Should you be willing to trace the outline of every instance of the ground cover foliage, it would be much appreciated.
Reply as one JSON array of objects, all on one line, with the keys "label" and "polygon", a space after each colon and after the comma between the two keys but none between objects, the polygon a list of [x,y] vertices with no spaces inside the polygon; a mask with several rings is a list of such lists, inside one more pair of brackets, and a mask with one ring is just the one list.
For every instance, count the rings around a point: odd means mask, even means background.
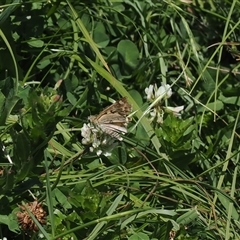
[{"label": "ground cover foliage", "polygon": [[[38,1],[2,0],[0,6],[0,127],[1,131],[0,192],[0,238],[17,239],[192,239],[240,239],[239,204],[239,112],[240,100],[239,61],[240,1],[140,1],[100,1]],[[81,129],[88,121],[88,116],[96,114],[125,95],[133,108],[127,134],[110,149],[111,155],[98,155],[82,142]],[[157,90],[160,86],[171,87],[172,96],[149,100],[147,96],[151,84]],[[184,106],[184,110],[179,113],[175,107]]]}]

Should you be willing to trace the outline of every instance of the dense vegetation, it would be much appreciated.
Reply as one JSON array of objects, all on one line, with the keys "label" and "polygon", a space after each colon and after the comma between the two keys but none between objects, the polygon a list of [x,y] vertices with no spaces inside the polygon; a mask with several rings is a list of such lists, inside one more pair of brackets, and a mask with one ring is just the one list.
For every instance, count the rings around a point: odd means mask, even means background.
[{"label": "dense vegetation", "polygon": [[[240,189],[239,174],[240,82],[239,71],[240,1],[207,1],[203,0],[187,1],[128,0],[110,1],[97,0],[93,1],[58,0],[48,1],[2,0],[0,4],[0,126],[1,131],[0,196],[0,238],[15,239],[183,239],[240,239],[240,224],[239,209]],[[90,123],[89,116],[98,114],[106,107],[125,96],[132,108],[126,134],[113,137],[113,132],[105,132],[96,120]],[[124,115],[129,113],[127,108]]]}]

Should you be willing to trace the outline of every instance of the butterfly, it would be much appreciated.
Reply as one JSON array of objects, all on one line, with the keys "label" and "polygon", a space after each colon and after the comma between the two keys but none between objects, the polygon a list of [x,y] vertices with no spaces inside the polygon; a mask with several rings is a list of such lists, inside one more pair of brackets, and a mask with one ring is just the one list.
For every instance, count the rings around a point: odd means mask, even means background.
[{"label": "butterfly", "polygon": [[132,106],[128,103],[126,96],[106,108],[97,115],[89,117],[89,121],[95,126],[97,127],[103,132],[121,141],[122,139],[121,134],[123,134],[127,133],[127,128],[128,122],[131,120],[127,117],[132,110]]}]

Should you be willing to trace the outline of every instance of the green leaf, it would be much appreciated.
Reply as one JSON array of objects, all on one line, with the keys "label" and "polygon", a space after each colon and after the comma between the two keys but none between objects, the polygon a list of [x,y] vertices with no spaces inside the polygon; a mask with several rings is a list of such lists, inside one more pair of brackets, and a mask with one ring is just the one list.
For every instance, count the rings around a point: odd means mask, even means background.
[{"label": "green leaf", "polygon": [[218,100],[213,102],[207,104],[207,105],[203,107],[204,106],[199,107],[198,112],[200,113],[204,111],[210,111],[208,110],[217,111],[222,110],[224,106],[222,101]]},{"label": "green leaf", "polygon": [[59,190],[61,189],[56,188],[55,190],[54,188],[54,193],[56,198],[60,204],[61,204],[64,209],[71,209],[72,207],[70,203],[69,204],[67,196],[63,194],[64,193]]},{"label": "green leaf", "polygon": [[8,215],[0,215],[0,223],[7,225],[10,231],[17,233],[19,233],[20,229],[19,228],[17,219],[15,214],[13,213],[12,213]]},{"label": "green leaf", "polygon": [[33,47],[39,48],[43,47],[44,43],[43,41],[38,39],[32,38],[31,40],[27,41],[28,44]]},{"label": "green leaf", "polygon": [[179,217],[178,217],[176,221],[177,223],[182,225],[186,225],[192,222],[196,219],[199,218],[200,214],[197,210],[198,209],[192,209],[183,214]]},{"label": "green leaf", "polygon": [[[4,107],[2,107],[0,111],[1,111],[0,118],[0,126],[5,124],[6,120],[9,116],[9,115],[14,107],[17,103],[19,99],[19,97],[15,96],[13,97],[8,97],[5,101]],[[2,99],[3,101],[3,98]]]},{"label": "green leaf", "polygon": [[148,235],[144,233],[140,232],[138,233],[136,233],[129,237],[128,239],[131,240],[149,240],[150,239]]},{"label": "green leaf", "polygon": [[100,23],[96,24],[96,27],[93,34],[93,39],[97,45],[101,48],[105,48],[108,44],[110,40],[109,41],[109,36],[104,32],[106,31],[104,26],[103,23]]},{"label": "green leaf", "polygon": [[132,69],[135,69],[138,64],[139,52],[136,46],[132,41],[128,40],[124,40],[120,41],[117,47],[117,49],[119,53],[120,57],[122,60],[124,64],[125,64]]}]

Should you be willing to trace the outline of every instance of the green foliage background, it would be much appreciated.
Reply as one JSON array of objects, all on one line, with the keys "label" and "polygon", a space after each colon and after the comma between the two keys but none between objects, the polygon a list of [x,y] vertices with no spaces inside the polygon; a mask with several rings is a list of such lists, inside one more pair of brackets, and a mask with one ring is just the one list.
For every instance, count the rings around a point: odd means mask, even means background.
[{"label": "green foliage background", "polygon": [[[0,238],[17,239],[205,239],[240,239],[239,204],[240,195],[239,174],[239,114],[240,100],[239,59],[240,1],[159,1],[155,0],[83,1],[38,1],[2,0],[0,4],[0,137],[1,141],[0,214]],[[118,99],[126,95],[133,108],[133,119],[129,132],[110,157],[98,157],[82,145],[80,130],[90,114],[97,114],[114,99]],[[149,106],[145,96],[145,88],[155,83],[159,86],[163,83],[171,85],[174,95],[164,103],[173,107],[184,105],[184,111],[180,119],[168,114],[162,124],[152,124],[145,113]],[[47,214],[46,225],[38,224],[39,232],[25,234],[18,224],[16,214],[20,206],[35,199],[42,203]]]}]

